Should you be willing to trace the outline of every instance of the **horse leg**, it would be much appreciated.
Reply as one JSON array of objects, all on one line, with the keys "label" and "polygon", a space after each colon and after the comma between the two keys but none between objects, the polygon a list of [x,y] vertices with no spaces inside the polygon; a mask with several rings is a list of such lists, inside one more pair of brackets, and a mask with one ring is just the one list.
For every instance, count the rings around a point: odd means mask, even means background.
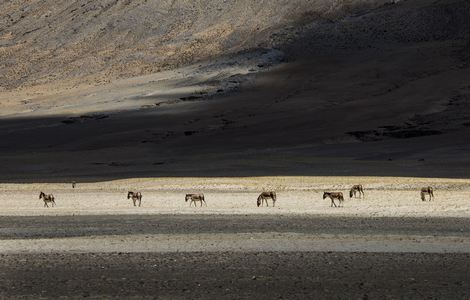
[{"label": "horse leg", "polygon": [[277,201],[273,199],[273,207],[275,207],[275,202]]},{"label": "horse leg", "polygon": [[136,205],[136,199],[133,199],[133,204],[135,208]]},{"label": "horse leg", "polygon": [[[207,207],[207,204],[205,200],[203,198],[202,202],[203,201],[206,207]],[[202,203],[201,201],[201,205],[202,207]]]},{"label": "horse leg", "polygon": [[141,198],[139,198],[139,207],[141,207]]}]

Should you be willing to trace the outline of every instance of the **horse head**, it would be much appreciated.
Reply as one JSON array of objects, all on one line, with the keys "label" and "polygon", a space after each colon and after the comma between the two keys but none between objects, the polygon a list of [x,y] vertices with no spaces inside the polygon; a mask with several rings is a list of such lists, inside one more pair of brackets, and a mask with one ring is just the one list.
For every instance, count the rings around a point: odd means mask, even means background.
[{"label": "horse head", "polygon": [[133,194],[133,192],[131,191],[129,191],[127,197],[127,199],[131,199],[130,198]]},{"label": "horse head", "polygon": [[323,199],[326,199],[328,197],[328,193],[326,192],[324,192],[323,197]]},{"label": "horse head", "polygon": [[41,191],[39,195],[39,199],[40,199],[44,196],[46,195]]},{"label": "horse head", "polygon": [[185,198],[185,202],[189,202],[188,201],[191,197],[191,195],[190,194],[186,194]]}]

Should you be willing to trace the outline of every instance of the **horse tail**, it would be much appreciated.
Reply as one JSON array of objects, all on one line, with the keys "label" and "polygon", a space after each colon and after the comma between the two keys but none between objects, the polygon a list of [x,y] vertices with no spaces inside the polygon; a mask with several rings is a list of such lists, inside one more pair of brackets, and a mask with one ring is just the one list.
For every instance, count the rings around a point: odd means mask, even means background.
[{"label": "horse tail", "polygon": [[353,190],[352,188],[349,192],[349,195],[351,199],[353,196]]},{"label": "horse tail", "polygon": [[421,200],[424,201],[425,201],[425,194],[422,190],[421,192]]},{"label": "horse tail", "polygon": [[272,192],[271,194],[273,201],[274,201],[278,200],[276,199],[277,195],[276,197],[276,192]]}]

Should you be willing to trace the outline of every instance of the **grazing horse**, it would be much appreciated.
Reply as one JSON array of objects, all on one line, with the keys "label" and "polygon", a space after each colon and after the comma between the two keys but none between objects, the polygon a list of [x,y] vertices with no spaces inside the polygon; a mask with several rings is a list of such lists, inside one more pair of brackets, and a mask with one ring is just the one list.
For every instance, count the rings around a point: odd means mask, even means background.
[{"label": "grazing horse", "polygon": [[263,202],[265,202],[268,207],[268,199],[272,199],[274,208],[276,200],[276,193],[271,191],[272,192],[263,192],[258,196],[257,201],[257,206],[259,207],[260,205],[263,206]]},{"label": "grazing horse", "polygon": [[200,204],[201,208],[203,206],[203,202],[207,207],[207,204],[204,197],[204,194],[200,193],[202,194],[186,194],[185,198],[185,202],[189,202],[187,201],[190,200],[190,208],[193,202],[196,208],[196,202],[199,201],[201,205]]},{"label": "grazing horse", "polygon": [[133,204],[135,206],[136,206],[136,202],[138,199],[139,203],[139,207],[141,206],[142,194],[139,192],[137,192],[129,191],[127,196],[127,200],[128,199],[132,198]]},{"label": "grazing horse", "polygon": [[359,194],[359,198],[363,198],[365,196],[364,193],[363,186],[359,184],[360,185],[355,185],[351,188],[349,194],[351,199],[353,197],[357,198],[356,197],[357,192]]},{"label": "grazing horse", "polygon": [[47,195],[43,192],[41,191],[39,195],[39,199],[43,199],[44,203],[44,207],[49,207],[47,203],[51,203],[52,207],[56,206],[55,205],[55,199],[53,195],[51,194]]},{"label": "grazing horse", "polygon": [[433,188],[429,186],[427,187],[423,187],[420,192],[421,198],[422,201],[426,201],[426,195],[429,195],[429,201],[433,200],[434,197],[433,192]]},{"label": "grazing horse", "polygon": [[[344,200],[343,193],[341,192],[324,192],[323,197],[323,199],[330,198],[331,200],[331,207],[336,207],[340,207]],[[334,201],[336,198],[339,202],[339,205],[337,206],[335,202]]]}]

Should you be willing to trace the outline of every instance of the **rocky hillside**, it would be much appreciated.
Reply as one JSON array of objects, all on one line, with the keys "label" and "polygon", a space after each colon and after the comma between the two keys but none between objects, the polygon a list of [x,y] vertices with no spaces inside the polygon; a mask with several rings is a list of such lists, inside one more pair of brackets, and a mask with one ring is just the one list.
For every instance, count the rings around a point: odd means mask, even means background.
[{"label": "rocky hillside", "polygon": [[470,75],[470,2],[466,0],[413,0],[391,1],[367,0],[245,0],[77,1],[53,0],[32,1],[13,0],[0,2],[0,11],[7,18],[0,18],[0,137],[0,162],[3,168],[0,181],[94,180],[134,177],[175,176],[332,175],[358,175],[452,177],[470,177]]},{"label": "rocky hillside", "polygon": [[[7,90],[32,85],[62,81],[96,84],[108,82],[114,78],[147,74],[197,61],[260,47],[270,47],[288,42],[290,37],[285,35],[286,27],[291,35],[299,25],[314,20],[337,18],[349,12],[383,5],[391,0],[297,0],[293,1],[273,0],[161,0],[157,1],[139,0],[11,0],[0,2],[0,84],[0,89]],[[284,36],[275,34],[284,30]]]}]

